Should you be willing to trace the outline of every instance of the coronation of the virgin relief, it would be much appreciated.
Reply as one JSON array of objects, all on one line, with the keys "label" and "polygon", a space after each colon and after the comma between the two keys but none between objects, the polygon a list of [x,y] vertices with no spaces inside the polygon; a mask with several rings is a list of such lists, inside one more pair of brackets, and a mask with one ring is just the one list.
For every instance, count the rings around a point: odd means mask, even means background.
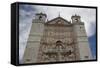
[{"label": "coronation of the virgin relief", "polygon": [[85,23],[81,21],[81,17],[79,15],[75,15],[71,16],[71,21],[68,21],[59,15],[59,16],[49,21],[47,19],[47,15],[43,13],[38,13],[35,15],[35,19],[33,19],[31,29],[29,34],[29,38],[28,39],[26,48],[24,54],[23,59],[23,63],[38,63],[57,62],[70,61],[87,60],[91,60],[92,58],[91,51],[89,45],[88,40],[85,29],[84,24]]}]

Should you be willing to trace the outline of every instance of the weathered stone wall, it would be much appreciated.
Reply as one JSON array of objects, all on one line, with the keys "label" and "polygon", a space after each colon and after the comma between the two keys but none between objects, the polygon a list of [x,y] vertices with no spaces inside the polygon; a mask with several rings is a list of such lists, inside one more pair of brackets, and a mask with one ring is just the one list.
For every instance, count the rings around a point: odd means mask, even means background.
[{"label": "weathered stone wall", "polygon": [[32,25],[29,36],[27,43],[27,44],[24,55],[23,59],[24,63],[36,63],[37,61],[38,53],[40,45],[41,38],[43,35],[44,28],[44,24],[42,23],[32,23]]},{"label": "weathered stone wall", "polygon": [[80,59],[81,60],[88,60],[92,59],[91,51],[90,48],[88,40],[85,29],[84,24],[74,24],[73,26],[74,32],[76,39],[76,45],[78,48],[79,53],[78,51]]}]

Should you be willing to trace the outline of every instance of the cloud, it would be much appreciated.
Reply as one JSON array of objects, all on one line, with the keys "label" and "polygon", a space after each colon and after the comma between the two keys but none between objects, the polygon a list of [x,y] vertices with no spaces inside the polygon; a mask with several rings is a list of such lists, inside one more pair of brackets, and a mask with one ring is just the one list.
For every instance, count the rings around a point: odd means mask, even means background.
[{"label": "cloud", "polygon": [[23,56],[26,45],[29,32],[29,31],[31,27],[31,24],[33,23],[31,23],[35,13],[34,14],[35,10],[34,9],[34,13],[32,8],[31,7],[29,11],[29,6],[27,5],[20,5],[19,8],[19,60],[21,63]]},{"label": "cloud", "polygon": [[96,22],[96,10],[91,8],[80,8],[66,7],[58,7],[54,6],[56,7],[46,6],[36,6],[36,7],[38,11],[39,12],[43,12],[47,14],[48,21],[49,20],[50,20],[56,17],[58,17],[58,16],[60,12],[60,16],[68,20],[69,21],[71,21],[71,16],[77,14],[81,16],[82,23],[83,21],[85,23],[85,27],[88,38],[89,37],[95,34],[95,30],[96,24],[95,26]]},{"label": "cloud", "polygon": [[81,20],[85,23],[85,27],[87,34],[88,37],[90,37],[94,35],[95,33],[96,28],[95,30],[96,24],[95,26],[96,22],[96,18],[95,20],[96,16],[95,18],[96,14],[96,10],[94,9],[84,8],[80,8],[66,7],[59,7],[53,6],[55,7],[49,6],[44,6],[30,5],[23,5],[25,4],[19,6],[19,59],[21,63],[23,56],[27,41],[29,33],[31,28],[32,20],[33,19],[35,18],[35,14],[38,13],[42,12],[47,14],[48,21],[49,20],[50,20],[54,18],[58,17],[58,16],[60,12],[60,16],[69,21],[71,21],[71,16],[75,14],[77,14],[81,16]]}]

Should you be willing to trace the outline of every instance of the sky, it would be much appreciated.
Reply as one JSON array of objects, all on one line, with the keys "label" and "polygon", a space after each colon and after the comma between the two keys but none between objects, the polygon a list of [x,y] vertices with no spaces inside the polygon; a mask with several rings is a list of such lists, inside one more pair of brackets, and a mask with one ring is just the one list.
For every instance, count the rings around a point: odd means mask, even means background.
[{"label": "sky", "polygon": [[55,7],[50,6],[46,6],[34,5],[29,5],[23,4],[21,5],[20,3],[19,8],[19,59],[21,64],[22,60],[22,59],[24,52],[26,46],[29,33],[29,32],[31,28],[32,23],[32,19],[36,18],[35,17],[35,14],[38,13],[42,12],[46,14],[47,14],[47,19],[50,20],[59,16],[59,12],[60,14],[60,16],[65,19],[69,21],[71,21],[71,16],[76,14],[81,16],[81,21],[85,23],[85,27],[89,42],[93,57],[95,58],[96,52],[96,10],[92,8],[84,8],[68,7],[61,7],[53,6]]}]

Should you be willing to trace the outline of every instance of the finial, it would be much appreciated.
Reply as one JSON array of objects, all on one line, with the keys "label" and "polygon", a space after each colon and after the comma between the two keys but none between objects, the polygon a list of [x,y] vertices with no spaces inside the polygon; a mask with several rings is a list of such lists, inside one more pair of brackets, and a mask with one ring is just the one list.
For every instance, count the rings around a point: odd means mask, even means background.
[{"label": "finial", "polygon": [[60,11],[59,13],[59,18],[60,16]]},{"label": "finial", "polygon": [[77,16],[77,14],[74,15]]}]

